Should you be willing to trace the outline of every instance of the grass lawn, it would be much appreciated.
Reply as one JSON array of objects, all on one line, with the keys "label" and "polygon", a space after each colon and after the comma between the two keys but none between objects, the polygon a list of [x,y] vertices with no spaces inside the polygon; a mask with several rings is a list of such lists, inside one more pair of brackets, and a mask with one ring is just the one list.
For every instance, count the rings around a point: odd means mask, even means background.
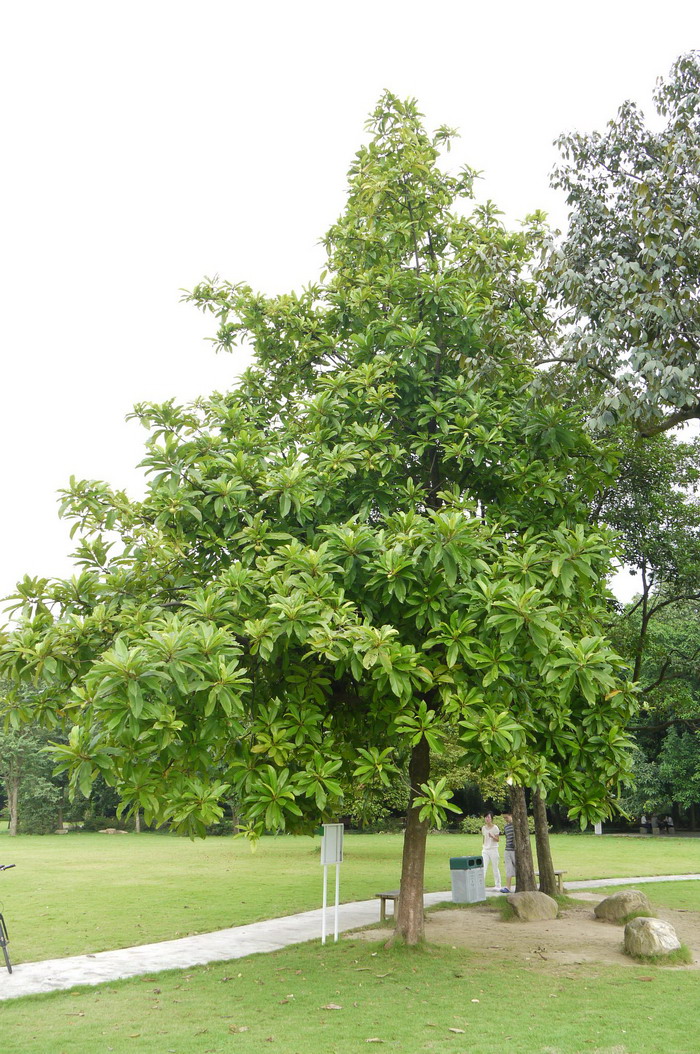
[{"label": "grass lawn", "polygon": [[[116,836],[93,834],[11,838],[2,832],[0,836],[0,863],[16,863],[16,869],[0,874],[0,907],[9,923],[13,961],[21,962],[128,946],[227,927],[319,907],[321,899],[320,839],[282,837],[262,839],[255,853],[245,842],[228,837],[193,842],[175,837],[149,834]],[[700,839],[640,838],[557,835],[551,837],[555,866],[567,870],[566,879],[700,872]],[[375,892],[398,886],[402,839],[400,835],[347,835],[345,842],[345,861],[341,868],[341,896],[344,902],[372,897]],[[479,852],[480,837],[437,834],[429,838],[425,885],[428,892],[450,888],[448,857]]]},{"label": "grass lawn", "polygon": [[[685,910],[700,913],[700,881],[677,882],[649,883],[640,884],[638,888],[648,897],[654,907]],[[603,897],[619,892],[620,887],[610,887],[606,888],[596,888],[590,891]]]},{"label": "grass lawn", "polygon": [[179,972],[170,972],[98,987],[1,1003],[2,1048],[10,1054],[132,1054],[222,1054],[276,1050],[284,1054],[342,1054],[378,1048],[407,1052],[448,1052],[536,1054],[697,1054],[698,971],[635,966],[613,967],[538,965],[442,947],[385,950],[382,946],[351,938],[323,948],[318,944],[302,945],[278,953]]}]

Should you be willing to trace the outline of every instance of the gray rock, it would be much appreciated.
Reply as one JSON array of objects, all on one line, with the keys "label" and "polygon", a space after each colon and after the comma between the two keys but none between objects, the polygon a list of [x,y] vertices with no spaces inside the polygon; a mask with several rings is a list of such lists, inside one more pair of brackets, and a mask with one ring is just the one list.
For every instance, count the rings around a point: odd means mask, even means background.
[{"label": "gray rock", "polygon": [[631,889],[620,891],[602,900],[594,909],[595,916],[606,921],[619,922],[626,917],[636,912],[651,912],[651,905],[646,895],[638,890]]},{"label": "gray rock", "polygon": [[558,914],[558,905],[555,900],[546,894],[536,891],[515,893],[508,896],[507,901],[513,908],[517,918],[523,921],[547,920],[556,918]]},{"label": "gray rock", "polygon": [[680,943],[672,924],[656,918],[640,918],[632,919],[625,927],[624,934],[624,951],[628,954],[634,956],[650,956],[667,955],[681,947]]}]

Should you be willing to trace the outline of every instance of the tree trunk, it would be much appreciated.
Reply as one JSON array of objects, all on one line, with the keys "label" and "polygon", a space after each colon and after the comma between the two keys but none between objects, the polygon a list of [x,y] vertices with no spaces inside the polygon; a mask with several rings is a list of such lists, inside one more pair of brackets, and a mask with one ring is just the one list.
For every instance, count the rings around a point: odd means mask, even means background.
[{"label": "tree trunk", "polygon": [[230,809],[232,828],[233,834],[235,835],[241,822],[239,810],[238,798],[230,802]]},{"label": "tree trunk", "polygon": [[6,785],[8,798],[9,822],[9,834],[14,837],[18,832],[18,797],[20,781],[18,777],[8,780]]},{"label": "tree trunk", "polygon": [[134,827],[135,833],[141,833],[141,817],[140,810],[137,809],[134,819]]},{"label": "tree trunk", "polygon": [[419,821],[419,809],[413,806],[414,799],[421,793],[418,787],[429,779],[430,765],[429,747],[424,737],[413,749],[409,766],[410,791],[405,834],[404,839],[400,895],[396,913],[396,935],[409,945],[417,945],[424,937],[424,917],[423,894],[426,843],[428,831],[428,821]]},{"label": "tree trunk", "polygon": [[539,887],[540,891],[554,898],[558,892],[551,853],[545,801],[538,790],[534,790],[532,798],[535,827],[536,848],[540,883]]},{"label": "tree trunk", "polygon": [[510,790],[511,810],[513,819],[516,865],[516,888],[518,892],[529,891],[536,891],[536,886],[533,860],[528,825],[527,810],[524,787],[512,786]]}]

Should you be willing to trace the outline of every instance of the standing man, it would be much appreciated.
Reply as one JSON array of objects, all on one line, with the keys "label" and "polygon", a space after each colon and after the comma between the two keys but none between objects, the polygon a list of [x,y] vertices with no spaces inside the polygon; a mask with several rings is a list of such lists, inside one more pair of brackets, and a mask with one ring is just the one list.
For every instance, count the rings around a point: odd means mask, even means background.
[{"label": "standing man", "polygon": [[484,824],[481,829],[482,837],[482,853],[484,860],[484,879],[490,863],[493,872],[494,882],[494,888],[500,891],[501,885],[498,844],[500,836],[499,827],[493,823],[493,817],[491,812],[487,812],[484,817]]},{"label": "standing man", "polygon": [[500,890],[504,893],[510,893],[514,884],[516,875],[515,849],[514,830],[511,813],[505,812],[504,817],[505,822],[504,826],[505,844],[504,854],[506,877],[506,886]]}]

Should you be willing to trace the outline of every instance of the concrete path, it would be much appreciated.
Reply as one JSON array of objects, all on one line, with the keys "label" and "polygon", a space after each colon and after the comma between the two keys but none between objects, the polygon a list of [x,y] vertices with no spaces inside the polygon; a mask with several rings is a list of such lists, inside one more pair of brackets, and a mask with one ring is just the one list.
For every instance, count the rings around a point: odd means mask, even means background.
[{"label": "concrete path", "polygon": [[[290,945],[320,939],[322,927],[322,910],[317,910],[179,939],[123,949],[15,965],[11,975],[0,967],[0,1000],[70,988],[79,985],[93,985],[170,969],[183,969],[212,962],[231,960],[254,954],[275,951]],[[339,933],[378,922],[378,900],[371,900],[339,905]],[[668,881],[700,880],[700,874],[693,874],[566,882],[568,890]],[[443,891],[424,895],[425,907],[451,900],[451,892]],[[328,911],[329,940],[333,940],[333,908]],[[487,896],[498,895],[497,891],[488,890]]]}]

